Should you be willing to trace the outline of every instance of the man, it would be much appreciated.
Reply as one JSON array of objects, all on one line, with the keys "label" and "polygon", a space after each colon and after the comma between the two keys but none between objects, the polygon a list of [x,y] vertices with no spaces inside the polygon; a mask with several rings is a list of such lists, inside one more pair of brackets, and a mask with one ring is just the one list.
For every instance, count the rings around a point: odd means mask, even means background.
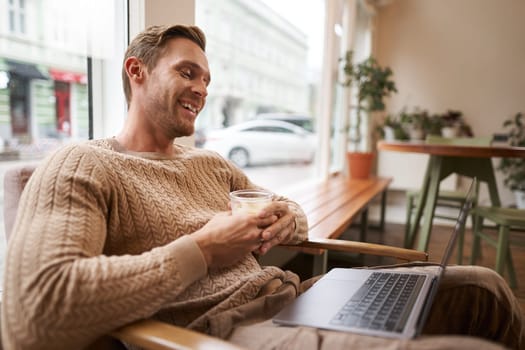
[{"label": "man", "polygon": [[[334,332],[314,333],[304,328],[278,328],[264,322],[295,297],[308,283],[301,285],[297,276],[274,267],[260,267],[252,253],[263,254],[280,242],[294,243],[304,239],[307,233],[306,218],[299,205],[279,196],[257,215],[230,215],[228,193],[233,190],[257,187],[237,168],[214,153],[174,144],[174,138],[193,134],[195,119],[205,103],[210,74],[205,53],[205,37],[198,28],[181,26],[150,27],[133,40],[126,53],[122,72],[128,111],[125,127],[116,137],[67,146],[48,157],[32,176],[23,194],[7,255],[2,313],[2,338],[6,349],[78,349],[86,347],[111,330],[136,320],[152,317],[232,340],[248,348],[261,347],[278,338],[280,347],[303,346],[301,340],[316,348],[322,337],[347,345],[358,340],[370,348],[379,343],[366,337]],[[485,317],[470,323],[466,331],[452,322],[445,324],[448,317],[435,310],[429,321],[428,332],[454,331],[487,336],[515,347],[523,339],[521,313],[511,309],[518,304],[496,273],[474,268],[471,272],[455,268],[443,284],[452,286],[450,292],[441,294],[441,307],[447,300],[478,296],[479,307],[462,299],[457,306],[458,312],[477,310],[482,317],[490,310],[492,324],[484,323]],[[489,285],[476,294],[462,279],[474,277],[483,279]],[[435,343],[431,341],[414,342],[415,346]],[[462,340],[470,344],[481,342],[473,339]],[[382,339],[383,344],[402,344]]]}]

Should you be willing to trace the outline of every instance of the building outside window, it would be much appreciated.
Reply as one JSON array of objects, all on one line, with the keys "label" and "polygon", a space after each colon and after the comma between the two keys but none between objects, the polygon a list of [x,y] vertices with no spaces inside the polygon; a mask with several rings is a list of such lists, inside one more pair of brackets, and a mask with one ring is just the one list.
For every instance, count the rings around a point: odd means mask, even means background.
[{"label": "building outside window", "polygon": [[[101,115],[97,120],[89,115],[91,109],[111,120],[110,126],[125,118],[125,107],[118,111],[115,106],[126,106],[121,88],[111,85],[115,81],[120,81],[120,67],[126,41],[126,0],[0,0],[0,182],[5,171],[17,164],[38,163],[51,151],[68,142],[87,140],[92,135],[99,137],[114,135],[117,129],[105,127]],[[0,216],[0,271],[3,271],[3,256],[5,247],[3,215]],[[91,104],[89,97],[90,83],[95,94]],[[107,101],[112,105],[107,107],[100,101]],[[3,198],[3,186],[0,186],[0,198]],[[0,212],[3,212],[3,201],[0,201]]]}]

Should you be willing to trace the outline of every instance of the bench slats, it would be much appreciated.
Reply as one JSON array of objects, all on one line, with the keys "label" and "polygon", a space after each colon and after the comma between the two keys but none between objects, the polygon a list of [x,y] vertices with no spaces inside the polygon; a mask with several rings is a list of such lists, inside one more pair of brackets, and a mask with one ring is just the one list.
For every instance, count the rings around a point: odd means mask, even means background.
[{"label": "bench slats", "polygon": [[350,200],[332,212],[322,222],[318,222],[315,226],[309,226],[309,238],[338,238],[358,214],[367,207],[372,200],[380,192],[372,191],[374,192],[362,191]]},{"label": "bench slats", "polygon": [[[378,195],[386,191],[392,179],[390,178],[349,179],[342,175],[335,175],[322,182],[306,185],[299,190],[289,194],[288,197],[301,205],[308,219],[309,227],[309,240],[328,239],[337,239],[359,214],[366,210],[371,201]],[[300,250],[312,254],[319,254],[324,251],[316,249],[297,248]]]},{"label": "bench slats", "polygon": [[306,213],[314,212],[326,206],[331,206],[332,208],[336,208],[350,200],[361,192],[367,189],[368,184],[364,183],[357,183],[354,185],[349,186],[347,182],[338,182],[337,185],[327,189],[325,193],[319,193],[317,197],[306,202],[299,201],[305,212]]},{"label": "bench slats", "polygon": [[[365,207],[368,203],[377,193],[372,195],[368,194],[368,183],[359,183],[355,184],[341,184],[341,187],[328,198],[324,202],[322,206],[306,212],[309,222],[309,228],[312,230],[319,225],[323,226],[324,222],[334,216],[340,216],[347,217],[348,221],[358,214],[361,208]],[[358,206],[353,211],[349,212],[354,206]],[[338,214],[342,211],[341,215]]]}]

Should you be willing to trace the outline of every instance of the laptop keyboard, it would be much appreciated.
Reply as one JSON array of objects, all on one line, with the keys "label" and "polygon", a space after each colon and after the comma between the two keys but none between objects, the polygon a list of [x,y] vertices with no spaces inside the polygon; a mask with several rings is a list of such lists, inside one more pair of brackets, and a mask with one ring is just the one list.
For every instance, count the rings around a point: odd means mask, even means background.
[{"label": "laptop keyboard", "polygon": [[376,330],[383,330],[393,332],[402,332],[414,303],[423,284],[425,276],[423,275],[383,272],[374,272],[340,310],[330,322],[331,324],[351,327],[364,328]]}]

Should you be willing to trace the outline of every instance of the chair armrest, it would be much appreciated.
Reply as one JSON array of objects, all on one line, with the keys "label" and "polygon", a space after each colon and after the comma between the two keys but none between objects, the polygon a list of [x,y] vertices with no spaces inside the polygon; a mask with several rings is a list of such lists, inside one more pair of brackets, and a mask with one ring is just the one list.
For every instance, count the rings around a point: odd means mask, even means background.
[{"label": "chair armrest", "polygon": [[286,245],[284,246],[306,248],[323,249],[348,252],[367,254],[381,256],[391,257],[407,261],[428,261],[428,253],[416,250],[377,244],[344,240],[316,238],[301,242],[302,243],[291,245]]},{"label": "chair armrest", "polygon": [[124,342],[152,350],[194,349],[199,350],[242,350],[241,348],[224,340],[201,333],[159,321],[149,319],[132,323],[116,330],[110,333],[111,336]]}]

